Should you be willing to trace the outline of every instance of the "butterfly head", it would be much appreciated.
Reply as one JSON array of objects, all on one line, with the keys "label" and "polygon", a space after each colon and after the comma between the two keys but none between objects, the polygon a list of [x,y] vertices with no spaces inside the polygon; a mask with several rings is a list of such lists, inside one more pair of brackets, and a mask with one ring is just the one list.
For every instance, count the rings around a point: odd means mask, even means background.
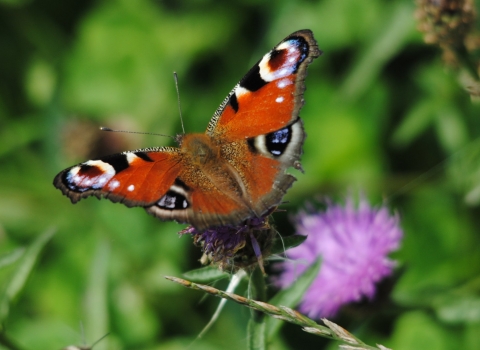
[{"label": "butterfly head", "polygon": [[178,146],[181,146],[182,145],[185,134],[181,133],[183,134],[177,134],[174,138],[174,140]]}]

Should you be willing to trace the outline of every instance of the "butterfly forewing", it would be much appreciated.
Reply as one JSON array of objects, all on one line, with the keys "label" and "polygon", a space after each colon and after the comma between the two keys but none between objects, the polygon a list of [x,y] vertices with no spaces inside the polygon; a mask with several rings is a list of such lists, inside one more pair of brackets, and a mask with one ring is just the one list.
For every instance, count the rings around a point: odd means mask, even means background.
[{"label": "butterfly forewing", "polygon": [[307,67],[313,60],[321,54],[310,30],[302,30],[291,34],[276,46],[260,60],[250,70],[233,89],[215,113],[207,128],[207,133],[213,136],[220,135],[225,138],[238,139],[246,137],[252,137],[277,131],[298,119],[299,111],[303,104],[303,93],[305,89],[304,81]]}]

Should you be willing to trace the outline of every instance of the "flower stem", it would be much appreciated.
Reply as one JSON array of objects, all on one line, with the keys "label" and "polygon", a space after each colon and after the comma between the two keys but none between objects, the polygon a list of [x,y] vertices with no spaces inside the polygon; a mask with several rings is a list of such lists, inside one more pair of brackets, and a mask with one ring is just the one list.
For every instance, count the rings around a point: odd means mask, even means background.
[{"label": "flower stem", "polygon": [[326,327],[318,324],[313,320],[288,307],[280,306],[278,307],[264,302],[246,298],[236,294],[227,292],[208,286],[196,283],[180,278],[169,276],[165,276],[166,279],[192,289],[202,291],[218,297],[233,301],[240,304],[268,315],[272,317],[296,324],[302,327],[306,332],[348,344],[349,349],[361,350],[388,349],[382,346],[373,347],[366,344],[341,327],[326,319],[322,319]]}]

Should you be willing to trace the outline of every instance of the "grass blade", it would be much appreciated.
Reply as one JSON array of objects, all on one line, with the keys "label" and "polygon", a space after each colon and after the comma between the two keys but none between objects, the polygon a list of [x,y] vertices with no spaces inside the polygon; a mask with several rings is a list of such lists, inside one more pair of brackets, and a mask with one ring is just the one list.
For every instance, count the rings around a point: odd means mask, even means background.
[{"label": "grass blade", "polygon": [[0,321],[3,322],[8,315],[11,302],[17,297],[22,290],[37,260],[39,255],[47,242],[48,242],[56,231],[52,228],[46,231],[35,239],[31,245],[26,250],[19,262],[18,266],[15,270],[11,278],[7,284],[0,301]]}]

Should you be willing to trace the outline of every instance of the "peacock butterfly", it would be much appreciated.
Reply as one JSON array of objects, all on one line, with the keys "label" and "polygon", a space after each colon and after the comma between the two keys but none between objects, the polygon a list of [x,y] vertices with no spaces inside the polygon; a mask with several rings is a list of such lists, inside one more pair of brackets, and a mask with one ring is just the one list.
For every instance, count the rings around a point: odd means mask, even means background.
[{"label": "peacock butterfly", "polygon": [[311,30],[300,30],[285,38],[252,67],[227,96],[213,115],[204,134],[185,134],[178,137],[179,147],[164,147],[148,148],[125,152],[87,161],[64,170],[55,177],[53,184],[74,203],[91,195],[123,203],[129,207],[139,206],[160,219],[188,223],[199,230],[217,226],[236,225],[249,218],[260,217],[279,203],[296,178],[285,171],[291,166],[301,169],[299,161],[305,137],[303,123],[299,117],[299,112],[304,103],[305,79],[308,65],[321,54]]}]

